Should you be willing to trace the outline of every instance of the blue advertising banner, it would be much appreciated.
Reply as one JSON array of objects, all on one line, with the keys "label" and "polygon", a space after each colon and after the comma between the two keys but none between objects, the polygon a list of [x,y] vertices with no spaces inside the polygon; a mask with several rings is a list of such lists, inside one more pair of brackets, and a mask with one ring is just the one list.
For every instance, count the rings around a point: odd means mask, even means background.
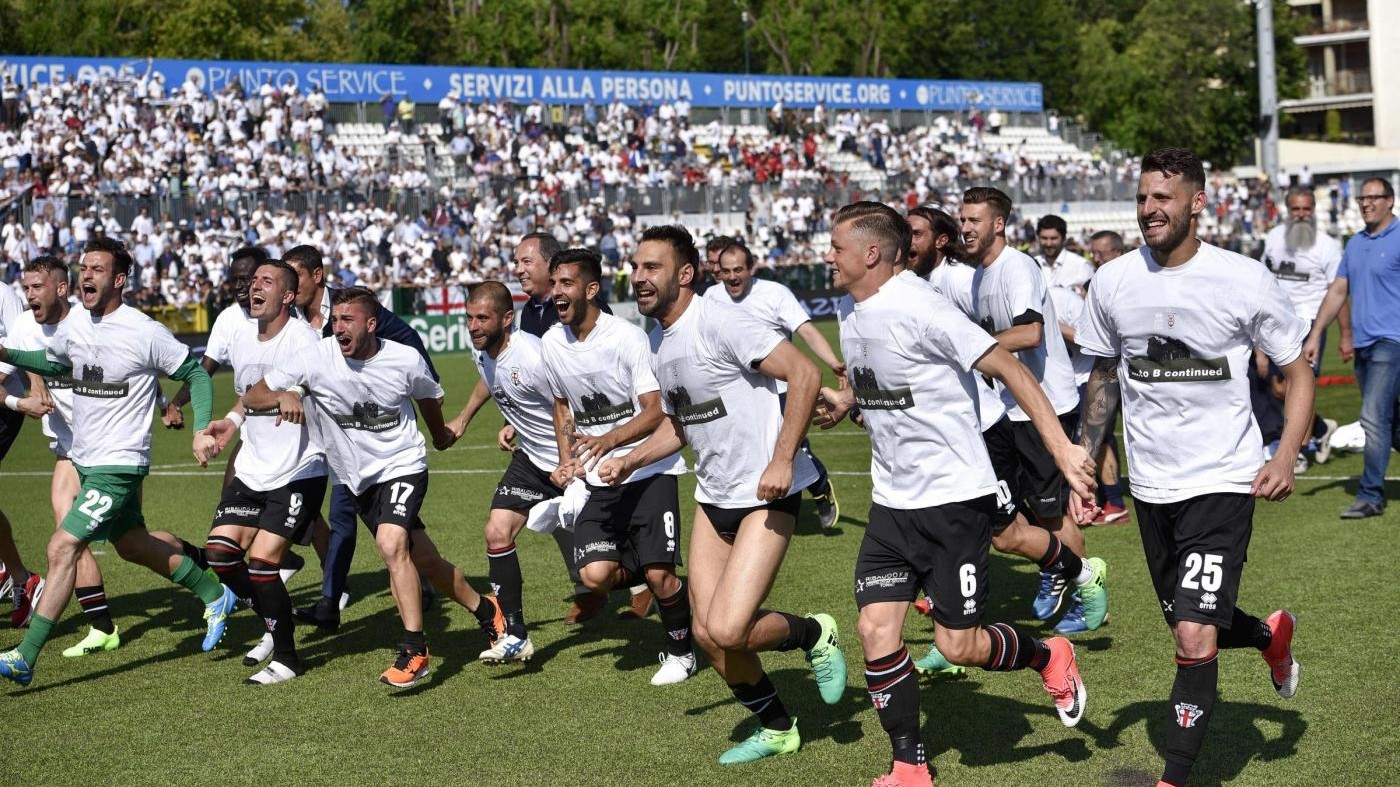
[{"label": "blue advertising banner", "polygon": [[[933,110],[997,109],[1012,112],[1041,112],[1044,106],[1040,83],[784,76],[699,73],[512,69],[432,66],[179,60],[156,59],[150,68],[163,75],[168,92],[190,79],[206,90],[219,91],[236,82],[252,90],[270,81],[275,85],[293,84],[304,91],[318,85],[331,102],[373,102],[386,95],[433,103],[450,94],[476,102],[505,99],[519,103],[582,104],[592,101],[603,106],[618,99],[628,104],[686,101],[702,107],[770,107],[780,100],[787,107],[811,107],[821,103],[830,108]],[[120,75],[138,78],[147,72],[147,61],[110,58],[0,56],[0,72],[23,84],[71,79],[82,81]]]}]

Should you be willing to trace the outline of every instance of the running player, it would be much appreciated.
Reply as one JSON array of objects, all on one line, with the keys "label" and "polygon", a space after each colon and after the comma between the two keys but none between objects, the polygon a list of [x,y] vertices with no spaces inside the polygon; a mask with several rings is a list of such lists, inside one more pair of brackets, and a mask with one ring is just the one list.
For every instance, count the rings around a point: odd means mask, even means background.
[{"label": "running player", "polygon": [[[1065,635],[1099,629],[1108,614],[1107,566],[1101,558],[1082,559],[1068,549],[1050,531],[1030,525],[1014,501],[1021,486],[1018,458],[1014,452],[1000,449],[1012,443],[1005,433],[1012,428],[1006,416],[1006,409],[996,391],[982,379],[976,378],[980,427],[998,482],[998,506],[992,520],[992,546],[999,552],[1019,555],[1038,564],[1044,570],[1075,586],[1083,601],[1081,614],[1067,614],[1054,631]],[[903,276],[912,276],[925,269],[928,282],[970,320],[974,320],[973,285],[976,269],[953,256],[962,252],[957,223],[948,213],[924,205],[911,210],[908,219],[912,230],[914,267]],[[915,665],[921,672],[964,673],[964,668],[950,664],[934,645]],[[915,604],[924,615],[932,612],[929,598]]]},{"label": "running player", "polygon": [[[805,650],[824,702],[838,703],[846,684],[846,665],[838,644],[836,623],[830,615],[800,616],[762,609],[792,537],[802,488],[818,475],[812,460],[799,449],[821,379],[814,365],[788,341],[724,297],[697,297],[691,285],[699,271],[699,254],[688,231],[675,225],[646,229],[632,261],[638,310],[660,322],[650,335],[652,366],[665,391],[662,404],[668,416],[652,435],[626,456],[604,462],[598,473],[604,481],[613,482],[656,459],[674,454],[687,442],[696,450],[697,503],[690,552],[690,596],[694,611],[694,637],[738,701],[755,714],[759,723],[748,738],[719,757],[720,764],[734,764],[797,751],[801,735],[756,654],[766,650]],[[786,402],[780,405],[777,382],[788,383]]]},{"label": "running player", "polygon": [[598,462],[626,455],[664,420],[658,381],[651,369],[646,335],[637,327],[599,309],[593,300],[601,281],[601,256],[588,249],[567,249],[550,260],[550,276],[560,323],[544,334],[542,352],[553,397],[558,466],[552,477],[556,487],[565,488],[574,477],[584,477],[591,495],[574,522],[574,549],[582,582],[596,594],[605,595],[614,587],[626,587],[642,577],[655,595],[667,638],[660,669],[651,678],[653,686],[680,682],[695,673],[689,596],[675,569],[680,563],[680,525],[677,475],[686,470],[679,452],[664,456],[607,485],[598,474]]},{"label": "running player", "polygon": [[[1071,366],[1044,274],[1034,260],[1007,244],[1005,230],[1012,208],[1010,199],[996,188],[978,187],[965,191],[959,219],[970,262],[975,262],[972,296],[978,323],[1032,372],[1057,415],[1067,438],[1076,433],[1079,399]],[[1077,525],[1065,521],[1064,479],[1037,429],[1009,391],[998,388],[1007,412],[1008,428],[988,432],[989,451],[1004,467],[999,474],[1011,487],[1012,500],[1025,509],[1029,520],[1055,535],[1064,547],[1082,560],[1085,554],[1084,537]],[[1036,619],[1047,620],[1059,610],[1070,586],[1061,573],[1041,570],[1040,587],[1033,606]],[[1071,623],[1085,615],[1077,598],[1068,613]]]},{"label": "running player", "polygon": [[[715,267],[722,286],[711,288],[707,297],[727,297],[784,340],[791,341],[794,334],[799,336],[815,355],[832,370],[838,380],[845,376],[845,366],[816,327],[801,304],[787,287],[777,282],[754,277],[755,261],[750,249],[737,242],[720,251]],[[801,444],[801,452],[809,456],[817,472],[817,480],[806,488],[816,502],[819,521],[824,529],[833,526],[839,517],[839,503],[826,468],[811,450],[809,442],[804,438]],[[785,397],[786,383],[779,381],[777,385],[780,397]]]},{"label": "running player", "polygon": [[[224,445],[243,427],[241,449],[233,460],[233,480],[224,487],[208,538],[205,554],[223,582],[242,598],[249,598],[268,629],[263,641],[243,662],[252,667],[271,655],[271,663],[244,681],[250,685],[286,682],[305,673],[296,651],[290,598],[279,568],[292,543],[303,540],[319,513],[326,489],[326,467],[322,451],[301,424],[276,424],[277,409],[256,410],[239,406],[206,429]],[[264,260],[251,274],[249,305],[253,323],[242,322],[223,337],[226,342],[221,357],[234,369],[236,394],[241,396],[272,370],[290,365],[294,356],[309,352],[321,340],[318,332],[303,321],[291,318],[297,283],[297,273],[280,260]]]},{"label": "running player", "polygon": [[416,684],[430,674],[430,657],[423,629],[419,572],[473,614],[492,641],[501,629],[494,600],[478,595],[456,567],[441,557],[418,516],[428,487],[426,447],[413,410],[416,402],[438,450],[449,448],[457,439],[443,422],[441,408],[442,390],[420,355],[404,345],[375,336],[379,303],[371,291],[356,286],[335,292],[331,312],[332,337],[322,339],[312,350],[293,354],[244,393],[243,406],[251,410],[277,410],[280,419],[299,423],[304,419],[302,395],[310,393],[310,437],[323,448],[337,484],[342,482],[354,496],[358,513],[372,532],[390,575],[390,587],[405,631],[394,662],[381,674],[380,681],[402,689]]},{"label": "running player", "polygon": [[[1253,647],[1261,651],[1276,692],[1285,699],[1295,694],[1300,671],[1291,651],[1295,618],[1283,609],[1260,621],[1237,608],[1236,600],[1252,529],[1255,498],[1282,501],[1294,490],[1293,462],[1312,422],[1313,372],[1301,354],[1307,327],[1269,270],[1250,259],[1202,242],[1197,236],[1199,218],[1207,203],[1202,162],[1187,149],[1162,148],[1143,158],[1137,194],[1137,216],[1146,247],[1102,267],[1094,277],[1077,335],[1081,350],[1098,358],[1086,391],[1082,445],[1093,455],[1115,420],[1121,384],[1129,470],[1137,516],[1151,580],[1176,646],[1176,679],[1165,711],[1170,720],[1162,785],[1185,786],[1211,719],[1218,683],[1217,648]],[[1251,414],[1246,368],[1257,345],[1280,367],[1290,387],[1281,449],[1265,463],[1259,430]],[[1072,500],[1071,510],[1082,523],[1094,513]]]},{"label": "running player", "polygon": [[[17,628],[25,626],[33,615],[34,606],[44,589],[44,578],[27,568],[14,541],[11,524],[4,512],[0,510],[0,597],[9,596],[12,602],[11,624]],[[0,391],[4,406],[0,411],[0,461],[4,458],[16,439],[26,417],[37,418],[46,416],[50,407],[38,396],[25,396],[25,374],[8,364],[0,364]],[[25,316],[24,304],[9,286],[0,286],[0,337],[13,336]]]},{"label": "running player", "polygon": [[[81,483],[77,500],[50,541],[48,588],[20,646],[0,655],[0,675],[22,685],[30,684],[37,658],[74,590],[79,557],[91,540],[109,540],[124,559],[145,566],[196,593],[204,603],[207,628],[201,649],[210,651],[223,636],[227,616],[236,603],[236,595],[182,551],[173,535],[147,532],[141,509],[141,485],[150,463],[150,413],[155,402],[157,372],[191,385],[196,428],[203,429],[209,420],[213,393],[207,373],[168,330],[137,310],[123,304],[121,296],[132,266],[132,258],[121,242],[100,236],[86,243],[78,274],[83,311],[75,310],[55,330],[46,351],[0,349],[0,360],[46,377],[68,377],[75,371],[71,457]],[[202,464],[218,452],[215,439],[203,433],[193,437],[193,453]]]},{"label": "running player", "polygon": [[855,593],[870,696],[893,747],[892,772],[875,780],[876,786],[932,785],[920,729],[919,690],[902,632],[906,612],[920,587],[933,601],[935,641],[952,663],[998,671],[1035,668],[1066,727],[1083,718],[1086,696],[1070,641],[1057,637],[1043,642],[1007,624],[978,625],[987,596],[988,558],[998,485],[980,433],[975,373],[992,376],[1013,393],[1078,496],[1092,496],[1091,464],[1082,449],[1069,442],[1035,378],[987,333],[953,309],[925,283],[895,275],[893,265],[904,243],[903,217],[880,203],[865,202],[844,206],[836,215],[826,261],[833,269],[833,285],[850,293],[839,309],[841,344],[850,369],[850,388],[822,388],[817,420],[824,427],[834,426],[856,404],[860,405],[871,440],[872,508],[855,570]]},{"label": "running player", "polygon": [[[558,240],[548,232],[535,232],[523,236],[513,253],[513,272],[528,298],[521,308],[519,331],[541,338],[559,319],[549,278],[549,262],[562,248]],[[601,611],[606,599],[590,590],[581,580],[574,551],[572,532],[564,528],[556,528],[551,532],[573,585],[573,601],[563,620],[567,624],[581,624],[596,617]],[[626,613],[640,619],[648,616],[654,607],[654,595],[643,581],[629,589],[631,597]],[[509,445],[515,436],[514,428],[508,422],[502,429],[497,442]],[[593,300],[602,312],[611,314],[601,287]]]},{"label": "running player", "polygon": [[478,657],[487,664],[526,661],[533,656],[534,646],[527,633],[523,611],[523,578],[514,540],[526,523],[528,512],[538,503],[564,494],[550,478],[559,463],[553,423],[554,400],[541,356],[540,339],[529,333],[511,331],[515,315],[510,291],[500,282],[488,281],[475,286],[467,297],[467,322],[479,375],[478,382],[462,411],[447,427],[459,438],[486,401],[492,397],[520,442],[493,496],[485,530],[489,578],[505,620],[505,634]]}]

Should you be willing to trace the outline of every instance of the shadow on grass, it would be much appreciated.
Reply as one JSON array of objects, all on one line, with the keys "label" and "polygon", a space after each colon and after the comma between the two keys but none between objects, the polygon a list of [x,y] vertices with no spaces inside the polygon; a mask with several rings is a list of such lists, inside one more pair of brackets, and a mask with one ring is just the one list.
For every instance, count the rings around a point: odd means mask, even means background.
[{"label": "shadow on grass", "polygon": [[[1050,743],[1022,747],[1019,742],[1039,729],[1060,724],[1048,694],[1044,703],[1029,703],[980,691],[985,680],[991,680],[983,673],[974,670],[958,678],[940,677],[922,681],[922,704],[926,714],[925,735],[931,763],[944,752],[957,751],[962,764],[970,768],[999,766],[1009,763],[1029,761],[1046,755],[1059,757],[1068,762],[1082,762],[1090,758],[1089,744],[1081,737],[1072,737]],[[1030,670],[998,676],[994,679],[1019,680],[1039,682],[1039,676]]]},{"label": "shadow on grass", "polygon": [[[1234,703],[1219,701],[1215,707],[1201,755],[1192,772],[1192,785],[1220,785],[1237,781],[1251,761],[1274,761],[1290,758],[1297,754],[1298,743],[1309,726],[1297,710],[1254,703]],[[1145,722],[1149,739],[1158,752],[1165,751],[1170,725],[1175,724],[1168,700],[1164,698],[1140,702],[1115,710],[1109,727],[1101,728],[1086,719],[1078,728],[1093,737],[1097,748],[1106,749],[1119,747],[1119,738],[1126,729]],[[1140,781],[1135,779],[1116,782],[1125,785],[1155,785],[1156,771],[1152,771]],[[1275,726],[1279,729],[1275,734],[1268,729]]]}]

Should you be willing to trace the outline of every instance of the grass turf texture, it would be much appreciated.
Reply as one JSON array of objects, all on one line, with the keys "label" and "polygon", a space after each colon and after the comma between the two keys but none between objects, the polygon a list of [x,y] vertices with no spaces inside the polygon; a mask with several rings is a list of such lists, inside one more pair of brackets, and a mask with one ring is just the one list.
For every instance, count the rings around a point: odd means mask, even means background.
[{"label": "grass turf texture", "polygon": [[[362,530],[349,584],[354,598],[335,636],[299,629],[299,648],[312,671],[288,686],[244,687],[241,655],[261,636],[261,623],[246,609],[234,614],[225,641],[211,655],[199,652],[201,607],[192,595],[98,547],[112,611],[124,641],[119,651],[71,660],[58,653],[87,631],[71,600],[28,690],[0,688],[8,726],[0,770],[31,784],[165,784],[173,773],[192,782],[326,784],[416,783],[621,785],[864,784],[889,766],[888,742],[864,690],[851,575],[869,504],[868,441],[847,423],[834,432],[812,434],[813,448],[834,473],[843,511],[838,528],[822,534],[809,500],[768,606],[784,611],[832,613],[841,625],[851,684],[839,705],[823,706],[800,653],[767,654],[764,662],[804,734],[799,754],[723,769],[714,760],[748,731],[752,721],[710,669],[679,685],[654,689],[648,683],[664,636],[657,621],[617,620],[618,593],[605,616],[582,628],[562,624],[570,588],[552,540],[526,531],[518,538],[535,659],[525,668],[487,668],[474,660],[486,644],[469,613],[441,602],[425,615],[435,672],[428,684],[397,694],[376,682],[401,631],[373,543]],[[1299,616],[1296,653],[1303,667],[1299,696],[1288,702],[1274,696],[1263,661],[1252,650],[1222,653],[1220,700],[1192,784],[1327,785],[1392,783],[1400,765],[1400,688],[1394,676],[1397,546],[1392,532],[1396,514],[1349,524],[1337,520],[1355,485],[1361,467],[1360,455],[1346,455],[1299,478],[1298,491],[1284,504],[1260,503],[1240,604],[1260,617],[1285,604]],[[1086,719],[1074,730],[1061,727],[1035,673],[972,673],[965,679],[923,679],[925,740],[940,783],[966,785],[1152,785],[1160,771],[1160,744],[1171,715],[1166,700],[1173,678],[1172,647],[1150,588],[1135,526],[1089,529],[1088,548],[1111,564],[1112,623],[1075,641],[1090,697]],[[488,406],[453,450],[431,454],[432,482],[424,513],[432,537],[480,590],[488,589],[482,527],[492,491],[508,459],[493,444],[500,417]],[[200,470],[189,455],[190,432],[167,432],[155,423],[153,473],[144,486],[148,524],[202,544],[219,494],[222,466]],[[36,424],[29,424],[5,464],[0,487],[22,551],[38,569],[51,527],[47,474],[52,461]],[[1049,635],[1029,614],[1036,581],[1030,562],[994,555],[988,622],[1003,620]],[[476,375],[467,355],[440,356],[449,417],[464,403]],[[1356,419],[1358,394],[1351,386],[1319,389],[1319,409],[1343,422]],[[321,581],[313,553],[304,550],[309,566],[290,583],[295,603],[314,601]],[[933,639],[929,621],[911,612],[905,634],[916,658]],[[227,372],[216,376],[217,414],[233,399]],[[680,482],[688,543],[693,476]],[[0,630],[0,646],[17,643],[21,632]],[[1327,374],[1350,373],[1330,357]],[[835,324],[820,327],[834,340]]]}]

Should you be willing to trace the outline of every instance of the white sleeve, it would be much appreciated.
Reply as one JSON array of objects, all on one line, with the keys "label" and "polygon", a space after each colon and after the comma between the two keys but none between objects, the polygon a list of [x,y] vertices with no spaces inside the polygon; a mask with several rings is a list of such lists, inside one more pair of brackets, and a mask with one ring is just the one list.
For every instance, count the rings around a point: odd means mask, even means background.
[{"label": "white sleeve", "polygon": [[1329,285],[1337,278],[1342,258],[1342,249],[1341,244],[1335,242],[1329,245],[1329,252],[1324,262],[1325,278]]},{"label": "white sleeve", "polygon": [[232,304],[223,311],[216,319],[206,344],[204,357],[214,361],[223,366],[228,364],[230,360],[229,353],[230,341],[228,336],[232,320],[224,318],[224,314],[230,309],[238,309],[237,304]]},{"label": "white sleeve", "polygon": [[793,293],[782,285],[777,285],[783,288],[778,293],[779,297],[775,304],[777,318],[785,330],[790,334],[795,333],[797,329],[807,322],[811,321],[811,318]]},{"label": "white sleeve", "polygon": [[785,340],[740,308],[724,315],[724,320],[716,322],[714,334],[723,353],[738,365],[747,370],[756,370],[759,364]]},{"label": "white sleeve", "polygon": [[1041,317],[1040,323],[1044,321],[1044,302],[1047,286],[1044,275],[1032,264],[1019,264],[1007,272],[1005,292],[1008,310],[1012,326],[1022,324],[1019,319],[1028,312],[1034,312]]},{"label": "white sleeve", "polygon": [[541,357],[544,374],[544,381],[548,390],[555,399],[567,399],[567,395],[558,372],[558,360],[550,349],[548,342],[542,342],[541,351]]},{"label": "white sleeve", "polygon": [[928,311],[920,333],[923,349],[932,355],[953,361],[962,371],[972,371],[976,363],[990,350],[997,345],[996,339],[956,309],[937,309]]},{"label": "white sleeve", "polygon": [[409,350],[412,357],[411,365],[408,371],[409,381],[409,394],[414,400],[425,399],[438,399],[444,397],[444,391],[439,383],[433,379],[423,358],[415,351]]},{"label": "white sleeve", "polygon": [[299,385],[306,385],[313,388],[310,371],[313,366],[307,361],[319,354],[316,347],[304,352],[291,354],[282,360],[277,367],[269,369],[263,380],[272,391],[286,390]]},{"label": "white sleeve", "polygon": [[1116,357],[1121,355],[1121,337],[1112,321],[1112,316],[1104,305],[1105,295],[1106,279],[1101,268],[1100,274],[1091,279],[1084,306],[1075,324],[1076,342],[1083,354],[1104,357]]},{"label": "white sleeve", "polygon": [[1296,315],[1293,305],[1273,275],[1261,276],[1260,301],[1248,325],[1249,334],[1254,344],[1280,367],[1299,358],[1303,342],[1308,332],[1307,322]]},{"label": "white sleeve", "polygon": [[152,321],[154,327],[150,347],[150,362],[153,367],[168,376],[172,375],[180,369],[190,357],[190,351],[188,347],[177,339],[169,330],[159,323]]},{"label": "white sleeve", "polygon": [[651,365],[651,356],[649,344],[644,335],[638,330],[630,330],[623,336],[627,337],[620,351],[619,360],[625,366],[632,376],[632,395],[637,398],[644,394],[661,390],[660,386]]}]

